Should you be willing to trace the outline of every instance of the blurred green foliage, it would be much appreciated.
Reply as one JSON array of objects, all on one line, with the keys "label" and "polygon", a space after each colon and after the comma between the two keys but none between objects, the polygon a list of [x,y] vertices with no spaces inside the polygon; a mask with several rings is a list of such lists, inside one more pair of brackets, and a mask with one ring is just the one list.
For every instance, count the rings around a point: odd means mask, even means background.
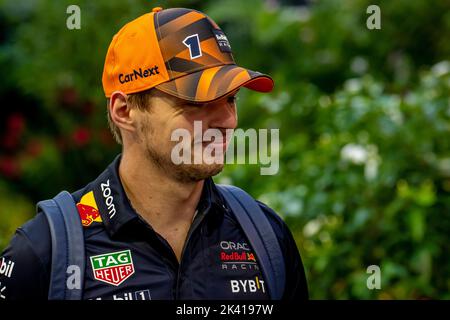
[{"label": "blurred green foliage", "polygon": [[[82,29],[70,31],[66,27],[66,9],[73,1],[25,0],[0,0],[0,69],[3,75],[0,88],[4,109],[0,130],[0,249],[6,245],[15,229],[33,214],[35,201],[53,196],[62,189],[76,190],[95,178],[120,150],[113,141],[106,125],[105,102],[101,86],[101,76],[105,54],[112,36],[125,23],[159,5],[166,7],[192,7],[204,11],[221,25],[230,40],[237,64],[273,75],[276,85],[274,92],[266,96],[241,89],[238,105],[240,128],[280,128],[280,172],[273,176],[259,176],[259,165],[230,165],[215,179],[240,185],[280,213],[291,227],[304,261],[312,299],[387,299],[450,298],[450,262],[448,258],[450,225],[450,44],[450,2],[407,1],[327,0],[300,7],[278,5],[258,0],[162,1],[77,1],[82,13]],[[378,3],[382,16],[382,30],[368,30],[366,7]],[[371,265],[379,265],[382,273],[382,290],[368,290],[366,268]]]}]

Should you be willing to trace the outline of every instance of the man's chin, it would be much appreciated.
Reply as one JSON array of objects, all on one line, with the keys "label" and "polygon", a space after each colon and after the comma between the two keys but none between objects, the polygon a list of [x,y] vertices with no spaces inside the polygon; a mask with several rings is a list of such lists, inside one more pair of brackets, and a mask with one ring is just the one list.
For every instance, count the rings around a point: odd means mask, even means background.
[{"label": "man's chin", "polygon": [[183,164],[176,167],[175,174],[176,179],[183,182],[194,182],[203,180],[218,174],[223,170],[224,164],[191,164],[187,165]]}]

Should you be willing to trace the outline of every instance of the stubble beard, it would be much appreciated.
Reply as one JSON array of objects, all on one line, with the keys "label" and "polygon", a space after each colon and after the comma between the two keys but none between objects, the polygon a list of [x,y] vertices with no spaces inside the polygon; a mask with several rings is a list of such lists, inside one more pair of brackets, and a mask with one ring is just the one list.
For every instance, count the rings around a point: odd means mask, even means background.
[{"label": "stubble beard", "polygon": [[219,174],[223,169],[224,165],[223,163],[219,163],[205,164],[207,163],[196,164],[191,161],[191,164],[182,163],[178,164],[173,163],[171,156],[171,150],[165,152],[164,148],[158,147],[158,144],[151,138],[155,135],[151,132],[152,128],[147,124],[143,124],[141,132],[143,133],[145,148],[145,153],[147,160],[154,164],[159,170],[178,182],[187,183],[197,182]]}]

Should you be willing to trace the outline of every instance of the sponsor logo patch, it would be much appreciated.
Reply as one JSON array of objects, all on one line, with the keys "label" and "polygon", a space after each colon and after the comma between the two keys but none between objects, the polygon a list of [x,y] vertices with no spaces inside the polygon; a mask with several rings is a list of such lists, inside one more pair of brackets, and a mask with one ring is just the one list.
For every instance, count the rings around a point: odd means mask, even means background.
[{"label": "sponsor logo patch", "polygon": [[109,218],[111,219],[115,216],[116,212],[115,203],[114,205],[114,200],[110,186],[110,180],[108,179],[106,183],[101,183],[101,189],[106,207],[107,205]]},{"label": "sponsor logo patch", "polygon": [[242,252],[232,252],[230,253],[222,252],[221,251],[220,256],[221,261],[232,261],[245,262],[247,261],[252,262],[256,262],[256,259],[254,253]]},{"label": "sponsor logo patch", "polygon": [[222,270],[259,270],[255,255],[251,250],[248,244],[244,242],[222,241],[220,243],[221,252],[220,250],[219,255]]},{"label": "sponsor logo patch", "polygon": [[152,67],[144,69],[140,68],[137,70],[133,69],[133,72],[128,74],[119,74],[118,78],[120,83],[122,84],[140,79],[149,77],[160,73],[158,69],[159,68],[156,64],[154,67]]},{"label": "sponsor logo patch", "polygon": [[95,201],[93,190],[83,196],[80,200],[80,202],[76,205],[80,216],[81,222],[84,227],[88,227],[94,222],[102,223],[102,221],[97,205]]},{"label": "sponsor logo patch", "polygon": [[220,244],[221,249],[224,250],[241,250],[250,251],[250,249],[247,243],[244,242],[242,243],[230,241],[221,241]]},{"label": "sponsor logo patch", "polygon": [[119,286],[121,284],[133,274],[134,274],[134,267],[130,250],[125,250],[90,257],[93,273],[95,279],[115,286]]},{"label": "sponsor logo patch", "polygon": [[230,280],[230,284],[232,293],[236,294],[239,293],[243,293],[245,294],[259,292],[265,293],[266,292],[265,287],[265,281],[260,279],[256,276],[255,279],[243,280]]},{"label": "sponsor logo patch", "polygon": [[224,33],[220,30],[213,30],[213,32],[214,34],[219,47],[220,51],[225,52],[231,53],[231,47],[227,38]]},{"label": "sponsor logo patch", "polygon": [[12,261],[8,260],[3,257],[2,256],[0,263],[0,275],[4,275],[6,277],[11,278],[11,277],[15,263]]},{"label": "sponsor logo patch", "polygon": [[[112,300],[151,300],[151,297],[150,292],[147,288],[146,290],[142,290],[133,292],[130,292],[115,294],[112,296]],[[100,300],[104,299],[101,297],[97,297],[99,298],[91,299],[92,300]]]}]

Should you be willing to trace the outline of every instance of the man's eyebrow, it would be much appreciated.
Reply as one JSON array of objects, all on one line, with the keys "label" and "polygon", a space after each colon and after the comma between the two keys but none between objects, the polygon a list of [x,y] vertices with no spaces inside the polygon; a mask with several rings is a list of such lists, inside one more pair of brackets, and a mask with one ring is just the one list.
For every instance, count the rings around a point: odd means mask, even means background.
[{"label": "man's eyebrow", "polygon": [[198,107],[203,106],[221,99],[227,98],[226,99],[232,98],[236,98],[240,88],[234,92],[227,94],[222,97],[212,101],[206,102],[201,102],[185,100],[181,99],[177,97],[173,97],[171,98],[175,99],[174,104],[178,106],[188,105],[189,106],[194,106]]}]

